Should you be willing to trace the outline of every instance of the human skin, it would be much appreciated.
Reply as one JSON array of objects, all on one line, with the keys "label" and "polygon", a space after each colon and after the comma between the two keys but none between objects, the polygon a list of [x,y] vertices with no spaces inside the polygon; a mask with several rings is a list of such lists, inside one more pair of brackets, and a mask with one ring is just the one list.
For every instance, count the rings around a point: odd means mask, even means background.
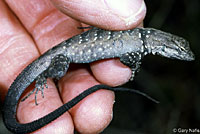
[{"label": "human skin", "polygon": [[[84,23],[105,29],[112,30],[125,30],[133,28],[141,24],[146,12],[146,8],[142,0],[126,0],[122,1],[118,0],[112,1],[114,0],[69,0],[33,0],[29,1],[23,0],[8,0],[4,1],[0,1],[0,85],[0,89],[1,99],[3,100],[8,89],[12,82],[23,69],[34,60],[46,51],[61,42],[75,35],[79,34],[84,31],[76,28],[85,25]],[[37,101],[40,105],[35,106],[35,99],[33,94],[23,102],[20,102],[17,111],[17,118],[20,123],[27,123],[39,118],[49,113],[70,100],[76,96],[81,92],[94,85],[102,83],[112,86],[117,86],[127,82],[130,77],[131,73],[129,68],[120,63],[118,59],[110,59],[99,61],[86,65],[69,65],[71,66],[67,73],[59,82],[59,89],[57,89],[52,80],[48,79],[48,89],[44,89],[44,99],[39,92],[37,96]],[[70,110],[54,121],[33,133],[51,133],[74,134],[74,129],[81,133],[98,133],[104,130],[109,124],[112,119],[112,110],[114,102],[114,94],[112,91],[100,90],[90,95]],[[34,83],[26,90],[31,91],[34,87]]]}]

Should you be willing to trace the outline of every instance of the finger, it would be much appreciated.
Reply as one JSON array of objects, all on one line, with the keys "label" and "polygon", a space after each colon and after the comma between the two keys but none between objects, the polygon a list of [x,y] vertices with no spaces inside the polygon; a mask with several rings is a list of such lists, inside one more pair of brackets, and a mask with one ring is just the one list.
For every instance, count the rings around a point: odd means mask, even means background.
[{"label": "finger", "polygon": [[[20,123],[27,123],[40,118],[44,116],[53,111],[64,104],[62,102],[60,99],[57,98],[60,98],[59,94],[56,92],[54,91],[57,91],[55,86],[53,82],[49,80],[47,82],[48,85],[48,89],[44,89],[44,99],[39,91],[38,95],[37,93],[37,101],[38,105],[35,104],[35,94],[30,96],[29,98],[19,104],[17,111],[17,116]],[[67,112],[65,113],[57,119],[49,124],[36,131],[34,131],[34,134],[49,133],[55,134],[58,133],[62,133],[73,134],[74,130],[73,122],[69,113]],[[34,87],[34,85],[30,87],[33,89]]]},{"label": "finger", "polygon": [[0,1],[0,75],[0,84],[1,88],[0,88],[4,94],[6,93],[9,87],[13,81],[22,69],[39,55],[39,54],[36,47],[35,46],[33,41],[27,33],[23,28],[16,18],[8,8],[4,1]]},{"label": "finger", "polygon": [[51,0],[57,8],[59,8],[61,11],[75,19],[79,20],[82,22],[99,27],[106,29],[118,30],[122,30],[129,29],[135,27],[139,24],[141,23],[144,18],[146,11],[146,9],[145,4],[143,0],[122,0],[124,1],[118,0],[114,0],[116,1],[110,0],[102,0],[104,1],[96,0],[66,0]]},{"label": "finger", "polygon": [[119,60],[120,59],[107,59],[109,60],[98,61],[91,64],[91,69],[95,77],[98,81],[107,85],[113,86],[117,86],[121,85],[125,83],[129,80],[131,76],[131,72],[130,68],[122,64]]},{"label": "finger", "polygon": [[[100,90],[90,95],[72,108],[70,111],[71,114],[75,125],[76,130],[81,133],[99,133],[105,129],[108,125],[112,119],[112,111],[114,100],[114,93],[110,91],[106,90]],[[79,94],[83,91],[95,85],[99,84],[99,82],[97,82],[89,71],[88,67],[84,66],[79,67],[77,68],[73,66],[71,70],[68,73],[62,80],[65,83],[60,85],[61,92],[64,99],[64,102],[67,102]],[[72,89],[70,90],[64,90],[66,89]]]},{"label": "finger", "polygon": [[[25,26],[32,36],[38,47],[40,52],[42,53],[54,45],[57,45],[53,43],[62,42],[63,38],[67,38],[67,36],[71,36],[71,34],[75,34],[73,32],[69,33],[62,31],[63,27],[59,27],[61,26],[68,25],[68,21],[71,22],[69,18],[65,19],[65,17],[52,6],[51,7],[47,0],[45,1],[36,0],[32,1],[25,1],[21,0],[17,1],[8,0],[7,2],[10,7],[19,18],[20,20]],[[40,106],[36,106],[34,102],[35,102],[34,95],[30,96],[27,100],[19,105],[17,117],[18,116],[20,122],[29,122],[35,119],[37,119],[51,112],[63,104],[61,98],[60,100],[59,94],[52,82],[49,82],[48,85],[51,88],[45,90],[45,95],[44,100],[39,94],[37,100]],[[39,130],[38,133],[49,133],[53,131],[53,130],[62,133],[73,133],[73,123],[71,118],[69,114],[65,113],[62,117],[55,121],[51,123],[47,126]],[[75,24],[71,23],[75,28]],[[66,31],[67,27],[65,26]],[[50,18],[53,17],[54,19]]]},{"label": "finger", "polygon": [[29,1],[23,0],[17,0],[19,1],[13,0],[7,0],[7,2],[12,9],[26,28],[33,37],[38,47],[40,52],[43,53],[49,49],[50,48],[56,45],[66,39],[75,35],[79,34],[82,30],[81,30],[76,27],[80,27],[80,23],[63,14],[54,7],[49,1],[50,0],[42,0],[44,1],[38,0]]}]

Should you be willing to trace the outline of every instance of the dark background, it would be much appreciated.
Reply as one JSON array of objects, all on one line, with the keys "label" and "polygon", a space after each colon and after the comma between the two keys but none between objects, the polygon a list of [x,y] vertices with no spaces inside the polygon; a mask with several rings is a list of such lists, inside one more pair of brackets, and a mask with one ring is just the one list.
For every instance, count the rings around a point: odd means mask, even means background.
[{"label": "dark background", "polygon": [[114,106],[114,118],[110,125],[102,134],[108,134],[112,133],[119,134],[123,133],[124,134],[172,134],[174,128],[181,128],[183,129],[196,128],[200,130],[200,63],[199,61],[200,53],[200,0],[146,0],[147,10],[147,14],[144,23],[144,27],[151,27],[159,29],[184,37],[190,42],[190,46],[195,55],[196,59],[195,61],[189,62],[169,59],[158,56],[146,56],[142,63],[140,72],[136,76],[134,82],[129,82],[127,86],[143,91],[147,93],[160,101],[160,104],[156,104],[138,95],[127,93],[116,93],[116,102]]},{"label": "dark background", "polygon": [[[160,104],[156,104],[149,100],[141,96],[128,93],[116,93],[116,101],[114,107],[114,115],[113,120],[107,129],[102,133],[104,134],[168,134],[173,133],[173,128],[181,128],[183,129],[196,128],[200,130],[200,64],[199,60],[200,54],[200,12],[200,0],[146,0],[147,10],[147,14],[144,23],[144,27],[151,27],[163,30],[186,38],[190,43],[191,48],[195,54],[196,60],[191,62],[167,59],[159,56],[146,56],[143,61],[140,72],[136,76],[134,82],[129,82],[126,86],[143,91],[153,97],[160,101]],[[0,121],[0,134],[8,134],[3,127],[2,121]]]}]

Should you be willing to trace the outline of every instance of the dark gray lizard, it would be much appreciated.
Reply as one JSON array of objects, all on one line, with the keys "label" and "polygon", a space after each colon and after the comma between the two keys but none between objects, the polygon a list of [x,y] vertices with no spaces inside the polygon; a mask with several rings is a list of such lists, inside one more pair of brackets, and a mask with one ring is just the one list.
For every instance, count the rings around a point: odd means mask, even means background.
[{"label": "dark gray lizard", "polygon": [[[16,113],[17,105],[21,95],[28,86],[34,81],[36,81],[35,89],[36,91],[35,98],[38,91],[41,91],[43,95],[43,91],[45,84],[47,87],[46,80],[48,78],[60,78],[66,73],[70,63],[90,63],[98,60],[112,58],[119,58],[122,63],[130,67],[132,71],[132,76],[130,80],[134,80],[133,79],[141,63],[141,59],[148,54],[157,54],[166,57],[174,59],[186,60],[189,61],[194,60],[194,56],[192,52],[189,47],[189,43],[184,39],[175,35],[158,30],[150,28],[136,28],[131,30],[123,31],[111,31],[103,30],[98,28],[94,28],[88,31],[62,42],[56,46],[49,50],[25,68],[17,77],[10,87],[6,96],[4,105],[3,110],[3,118],[5,125],[11,132],[18,133],[27,133],[32,132],[40,128],[54,120],[71,108],[81,100],[93,92],[100,89],[106,89],[116,91],[129,91],[136,92],[140,94],[146,95],[138,91],[122,88],[114,88],[104,85],[97,85],[88,89],[67,103],[62,106],[51,113],[39,119],[29,123],[25,124],[21,124],[17,122],[16,117]],[[28,96],[34,92],[34,91],[28,95]]]}]

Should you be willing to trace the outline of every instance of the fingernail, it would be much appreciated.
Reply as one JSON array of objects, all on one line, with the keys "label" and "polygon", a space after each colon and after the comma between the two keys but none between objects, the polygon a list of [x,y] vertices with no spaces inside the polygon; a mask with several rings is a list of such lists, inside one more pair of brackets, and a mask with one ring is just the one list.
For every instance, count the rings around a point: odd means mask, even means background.
[{"label": "fingernail", "polygon": [[130,17],[134,20],[136,21],[138,17],[139,19],[141,16],[145,16],[146,11],[146,7],[144,1],[142,0],[104,0],[104,1],[108,8],[109,8],[116,14],[117,14],[125,19],[130,18]]}]

